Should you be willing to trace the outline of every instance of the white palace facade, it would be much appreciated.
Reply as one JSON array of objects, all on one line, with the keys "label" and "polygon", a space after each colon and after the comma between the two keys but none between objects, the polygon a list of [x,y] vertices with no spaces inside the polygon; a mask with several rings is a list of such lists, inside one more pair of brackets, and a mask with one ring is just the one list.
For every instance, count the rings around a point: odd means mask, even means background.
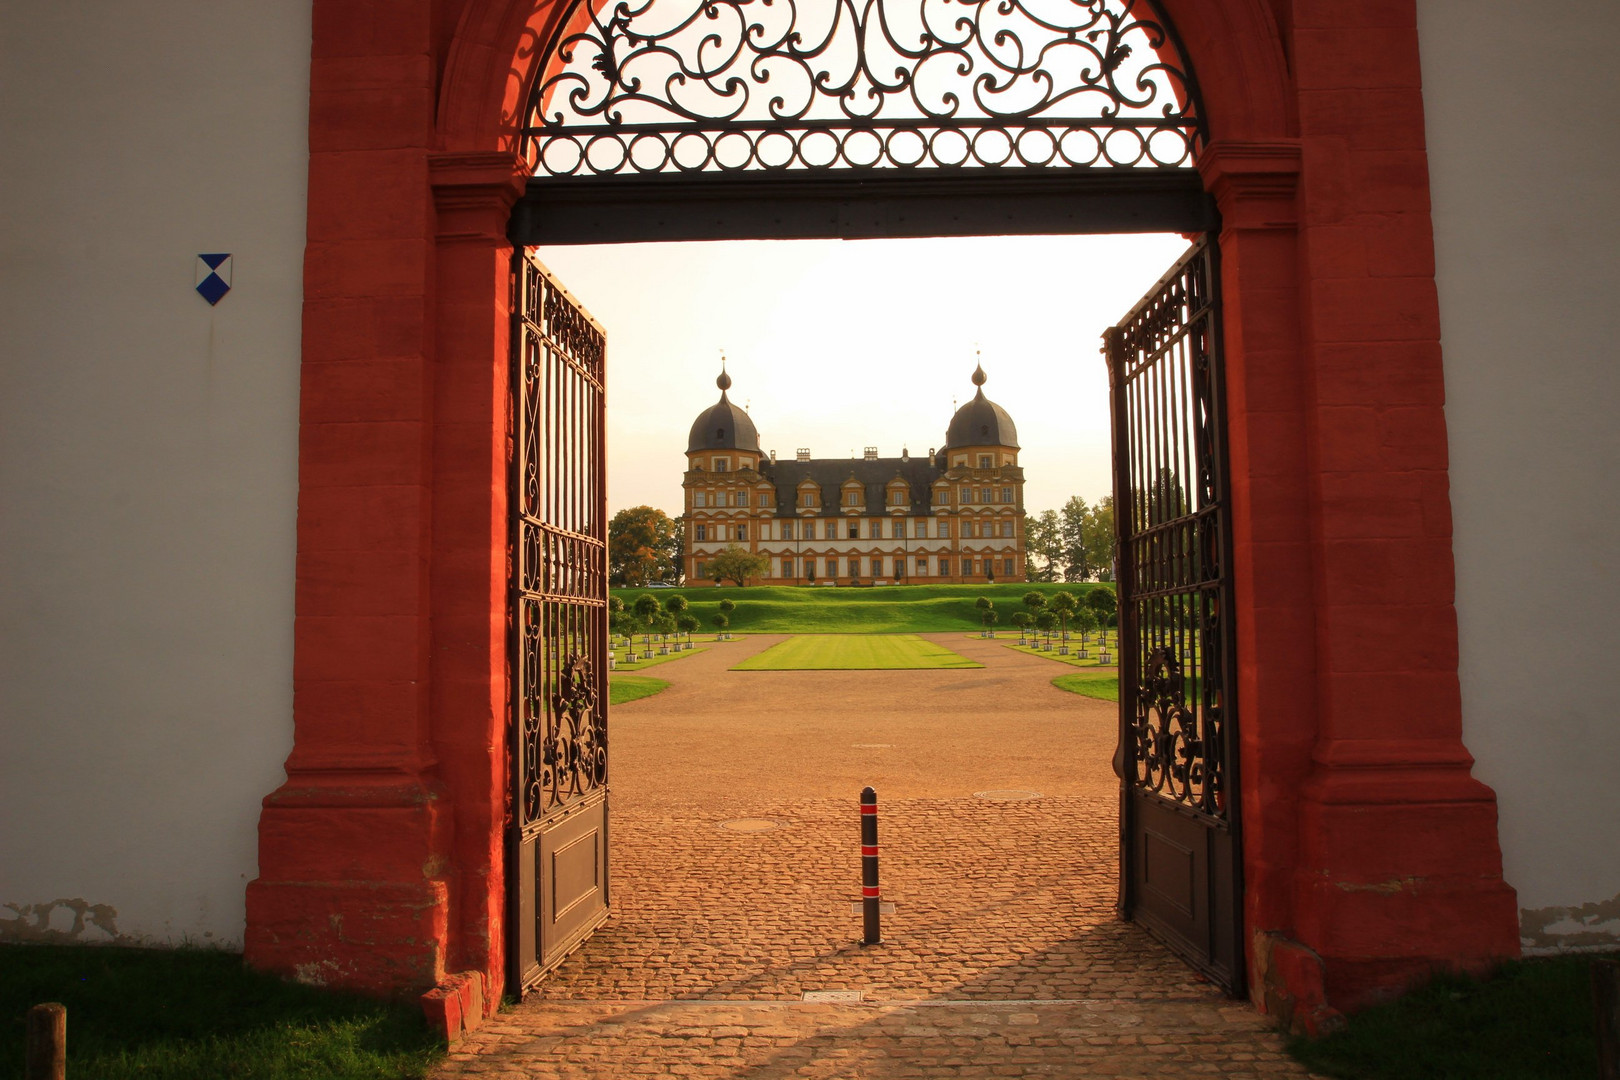
[{"label": "white palace facade", "polygon": [[684,476],[685,576],[692,584],[710,579],[708,563],[732,544],[769,558],[769,571],[758,583],[793,585],[1014,582],[1025,580],[1024,481],[1015,426],[1007,412],[984,396],[982,366],[972,374],[978,392],[952,416],[943,446],[923,456],[880,457],[876,447],[867,447],[861,459],[815,458],[800,448],[791,462],[762,451],[756,429],[747,412],[729,400],[730,377],[723,372],[717,381],[722,398],[693,421]]}]

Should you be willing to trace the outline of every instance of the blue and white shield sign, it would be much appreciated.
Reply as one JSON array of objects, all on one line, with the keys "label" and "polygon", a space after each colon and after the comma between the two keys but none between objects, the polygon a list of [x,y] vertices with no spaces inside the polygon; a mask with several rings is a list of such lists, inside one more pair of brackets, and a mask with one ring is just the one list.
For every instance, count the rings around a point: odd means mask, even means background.
[{"label": "blue and white shield sign", "polygon": [[217,304],[231,288],[231,280],[233,257],[228,253],[215,253],[213,254],[198,254],[197,259],[197,275],[196,290],[211,306]]}]

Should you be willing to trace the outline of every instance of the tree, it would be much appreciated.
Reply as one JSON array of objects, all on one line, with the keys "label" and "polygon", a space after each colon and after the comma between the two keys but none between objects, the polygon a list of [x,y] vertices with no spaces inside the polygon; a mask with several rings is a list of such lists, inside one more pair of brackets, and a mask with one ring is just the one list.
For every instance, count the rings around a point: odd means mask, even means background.
[{"label": "tree", "polygon": [[1045,608],[1046,602],[1045,595],[1038,591],[1032,590],[1023,595],[1022,600],[1023,605],[1032,617],[1041,610]]},{"label": "tree", "polygon": [[1099,585],[1088,592],[1085,598],[1085,605],[1094,612],[1101,627],[1105,629],[1103,637],[1105,644],[1107,639],[1106,630],[1118,608],[1117,597],[1112,589]]},{"label": "tree", "polygon": [[671,520],[672,527],[662,552],[665,569],[662,580],[674,585],[684,584],[686,518],[682,515]]},{"label": "tree", "polygon": [[740,586],[746,586],[748,580],[768,573],[770,566],[770,556],[752,553],[736,544],[731,544],[722,552],[715,555],[707,564],[707,571],[710,577],[718,582],[729,580]]},{"label": "tree", "polygon": [[987,629],[993,628],[999,620],[999,614],[992,608],[988,608],[983,611],[981,616],[983,624]]},{"label": "tree", "polygon": [[679,565],[680,559],[670,559],[672,537],[678,546],[679,535],[672,520],[661,510],[648,506],[639,506],[618,511],[609,523],[608,551],[610,584],[620,586],[643,586],[653,581],[666,580]]},{"label": "tree", "polygon": [[730,620],[727,614],[720,612],[712,616],[710,621],[717,628],[717,639],[722,636],[730,624]]},{"label": "tree", "polygon": [[1096,614],[1089,607],[1081,606],[1076,609],[1071,617],[1075,629],[1084,641],[1085,635],[1099,628],[1099,620]]},{"label": "tree", "polygon": [[1051,630],[1058,624],[1058,618],[1052,610],[1048,609],[1039,612],[1035,617],[1036,627],[1050,639]]},{"label": "tree", "polygon": [[1078,606],[1078,601],[1072,593],[1060,592],[1053,596],[1049,603],[1049,609],[1056,617],[1060,624],[1060,629],[1063,639],[1067,640],[1067,624]]},{"label": "tree", "polygon": [[691,634],[700,628],[700,623],[696,616],[689,613],[684,612],[676,616],[676,628],[686,635],[689,642]]},{"label": "tree", "polygon": [[1020,643],[1022,643],[1027,631],[1034,621],[1034,615],[1028,610],[1014,612],[1010,618],[1011,623],[1020,629]]},{"label": "tree", "polygon": [[1082,539],[1086,561],[1100,580],[1112,580],[1115,557],[1115,528],[1113,499],[1110,494],[1099,499],[1096,505],[1089,510],[1083,522]]},{"label": "tree", "polygon": [[689,609],[689,601],[682,595],[678,593],[669,597],[664,603],[665,610],[678,617]]},{"label": "tree", "polygon": [[1085,528],[1090,509],[1083,498],[1074,495],[1065,503],[1061,510],[1059,526],[1059,547],[1063,568],[1064,580],[1068,582],[1084,581],[1090,576],[1092,569],[1085,543]]},{"label": "tree", "polygon": [[718,607],[721,612],[728,614],[736,610],[737,605],[735,601],[729,598],[723,598],[718,602]]},{"label": "tree", "polygon": [[663,613],[663,609],[657,598],[645,593],[637,597],[631,606],[636,632],[649,636],[654,630],[656,621]]},{"label": "tree", "polygon": [[1062,558],[1060,522],[1056,511],[1048,510],[1037,516],[1025,515],[1026,566],[1028,579],[1040,581],[1057,581]]}]

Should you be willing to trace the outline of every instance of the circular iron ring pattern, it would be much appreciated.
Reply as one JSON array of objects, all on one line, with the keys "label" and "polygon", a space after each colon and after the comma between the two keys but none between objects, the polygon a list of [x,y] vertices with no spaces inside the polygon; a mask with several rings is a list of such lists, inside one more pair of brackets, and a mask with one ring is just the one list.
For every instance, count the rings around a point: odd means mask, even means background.
[{"label": "circular iron ring pattern", "polygon": [[1195,86],[1166,25],[1143,0],[658,0],[580,0],[548,52],[549,62],[529,98],[522,135],[525,153],[536,175],[570,177],[761,171],[964,168],[1189,168],[1204,139]]}]

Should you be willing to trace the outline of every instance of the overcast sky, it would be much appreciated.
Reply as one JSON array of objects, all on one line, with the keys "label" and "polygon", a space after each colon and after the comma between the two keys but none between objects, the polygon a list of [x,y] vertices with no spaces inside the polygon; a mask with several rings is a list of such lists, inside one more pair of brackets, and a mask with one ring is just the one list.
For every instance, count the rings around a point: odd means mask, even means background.
[{"label": "overcast sky", "polygon": [[1008,411],[1018,428],[1028,510],[1055,509],[1075,493],[1091,501],[1109,491],[1107,384],[1099,336],[1148,291],[1188,244],[1179,235],[1159,235],[843,241],[762,241],[543,248],[540,257],[608,331],[609,509],[648,504],[674,515],[681,511],[685,444],[692,420],[720,396],[714,382],[724,350],[735,402],[749,409],[764,448],[787,458],[806,445],[816,457],[847,457],[875,444],[883,457],[940,446],[954,406],[971,398],[976,349],[988,376],[985,394]]}]

